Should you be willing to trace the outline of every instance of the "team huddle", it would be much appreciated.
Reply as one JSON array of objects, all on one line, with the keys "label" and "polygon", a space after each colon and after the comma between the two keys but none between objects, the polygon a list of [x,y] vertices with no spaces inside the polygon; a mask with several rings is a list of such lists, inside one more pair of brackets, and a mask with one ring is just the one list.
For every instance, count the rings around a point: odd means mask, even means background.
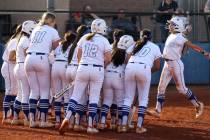
[{"label": "team huddle", "polygon": [[[76,33],[68,31],[62,40],[59,36],[58,32],[54,27],[56,23],[56,18],[53,13],[45,12],[38,24],[30,20],[23,22],[23,24],[17,27],[16,31],[7,44],[3,57],[4,62],[1,69],[1,73],[5,80],[5,95],[3,103],[3,117],[2,124],[23,125],[32,128],[50,128],[55,127],[62,136],[68,129],[76,131],[86,131],[91,134],[97,133],[108,127],[120,133],[125,132],[130,128],[136,128],[136,133],[143,133],[148,130],[143,126],[145,114],[159,117],[162,110],[165,99],[165,91],[171,79],[174,79],[178,92],[184,94],[196,109],[195,117],[198,118],[202,115],[204,109],[204,105],[189,88],[185,86],[183,71],[184,71],[184,65],[181,60],[184,48],[190,48],[210,59],[210,54],[201,48],[188,41],[186,37],[187,27],[183,18],[176,16],[167,22],[170,33],[165,43],[163,54],[162,55],[159,48],[152,40],[152,34],[150,30],[144,28],[140,33],[139,41],[135,41],[131,35],[126,35],[123,30],[114,30],[113,37],[114,42],[111,45],[106,37],[107,31],[107,27],[106,22],[102,19],[96,19],[91,23],[91,32],[88,27],[84,25],[79,26]],[[165,61],[158,87],[156,108],[152,110],[147,110],[149,97],[151,78],[152,74],[160,69],[160,61],[161,57]],[[48,121],[48,110],[53,108],[55,116],[55,123]],[[135,107],[138,107],[138,118],[136,127],[132,125],[132,117],[135,112]],[[62,96],[57,98],[53,97],[62,90]],[[24,115],[24,120],[21,119],[20,114],[21,110]],[[109,112],[111,120],[107,121]]]}]

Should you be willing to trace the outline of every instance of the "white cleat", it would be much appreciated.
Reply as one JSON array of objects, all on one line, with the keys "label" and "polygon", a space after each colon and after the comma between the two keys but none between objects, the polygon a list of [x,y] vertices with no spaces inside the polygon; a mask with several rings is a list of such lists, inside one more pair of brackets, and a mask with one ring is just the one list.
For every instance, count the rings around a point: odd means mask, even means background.
[{"label": "white cleat", "polygon": [[204,104],[201,102],[197,103],[200,105],[197,107],[196,108],[196,119],[200,117],[203,113],[204,109]]},{"label": "white cleat", "polygon": [[73,130],[77,132],[82,132],[83,130],[83,132],[87,130],[84,126],[80,125],[74,125],[74,126]]},{"label": "white cleat", "polygon": [[40,122],[40,123],[39,127],[42,128],[53,128],[54,126],[54,124],[50,122]]},{"label": "white cleat", "polygon": [[23,125],[25,123],[21,120],[17,119],[13,119],[11,123],[11,125]]},{"label": "white cleat", "polygon": [[126,133],[128,130],[126,125],[122,125],[121,127],[121,131],[122,133]]},{"label": "white cleat", "polygon": [[134,122],[130,122],[132,123],[128,125],[129,129],[134,129],[135,127]]},{"label": "white cleat", "polygon": [[147,110],[147,114],[151,116],[153,116],[157,118],[160,118],[160,113],[155,109],[153,110]]},{"label": "white cleat", "polygon": [[148,130],[146,128],[142,127],[137,127],[136,129],[136,133],[141,134],[146,132]]},{"label": "white cleat", "polygon": [[94,134],[99,133],[99,130],[95,128],[91,127],[88,127],[87,129],[87,133],[90,134]]}]

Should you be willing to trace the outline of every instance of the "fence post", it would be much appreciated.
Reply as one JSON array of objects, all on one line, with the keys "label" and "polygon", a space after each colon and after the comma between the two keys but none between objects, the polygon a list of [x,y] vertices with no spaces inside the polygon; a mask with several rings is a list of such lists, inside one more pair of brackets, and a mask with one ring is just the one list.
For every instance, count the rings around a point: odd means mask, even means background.
[{"label": "fence post", "polygon": [[47,0],[47,11],[50,12],[54,12],[55,8],[54,4],[54,0]]}]

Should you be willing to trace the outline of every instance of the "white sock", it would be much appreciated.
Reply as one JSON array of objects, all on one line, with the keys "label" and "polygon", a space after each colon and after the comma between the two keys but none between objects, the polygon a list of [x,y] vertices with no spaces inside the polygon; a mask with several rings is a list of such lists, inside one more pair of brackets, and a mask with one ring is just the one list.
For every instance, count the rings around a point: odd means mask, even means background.
[{"label": "white sock", "polygon": [[92,117],[89,116],[88,119],[88,125],[89,127],[93,127],[93,121]]},{"label": "white sock", "polygon": [[128,116],[124,115],[126,116],[123,116],[122,123],[122,125],[127,125]]}]

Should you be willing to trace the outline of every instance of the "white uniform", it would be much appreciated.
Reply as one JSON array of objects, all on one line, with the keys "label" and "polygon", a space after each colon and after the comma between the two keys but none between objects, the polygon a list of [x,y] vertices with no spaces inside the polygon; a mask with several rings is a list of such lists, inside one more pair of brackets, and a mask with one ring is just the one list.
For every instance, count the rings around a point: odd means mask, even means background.
[{"label": "white uniform", "polygon": [[16,78],[18,81],[18,87],[20,95],[19,96],[18,94],[16,99],[22,103],[28,103],[29,101],[29,95],[30,89],[24,68],[25,56],[25,51],[29,46],[29,38],[25,36],[22,36],[20,39],[16,48],[16,64],[14,69],[14,73]]},{"label": "white uniform", "polygon": [[[52,66],[51,76],[52,80],[52,89],[53,95],[58,92],[65,87],[66,87],[67,83],[65,72],[66,72],[68,57],[68,53],[70,49],[70,45],[65,52],[63,52],[62,47],[62,45],[60,45],[55,49],[54,54],[55,56],[53,65]],[[55,112],[56,118],[56,122],[60,123],[61,119],[61,102],[62,98],[59,98],[55,100],[54,105]],[[64,105],[68,103],[69,99],[69,94],[64,94]]]},{"label": "white uniform", "polygon": [[97,110],[97,106],[99,101],[100,93],[104,77],[104,54],[111,51],[111,48],[109,43],[107,39],[101,35],[99,34],[95,34],[95,36],[89,41],[85,40],[88,34],[82,37],[78,43],[78,47],[82,50],[82,55],[76,76],[74,89],[73,94],[70,100],[69,105],[68,112],[66,118],[67,120],[71,116],[71,112],[75,111],[76,104],[79,103],[82,98],[83,95],[84,97],[86,86],[90,85],[89,106],[89,117],[94,118],[96,114]]},{"label": "white uniform", "polygon": [[17,83],[13,72],[15,64],[14,62],[10,62],[9,59],[9,54],[11,51],[15,51],[17,44],[17,38],[14,38],[9,41],[2,57],[3,61],[4,61],[2,66],[1,69],[2,76],[4,77],[5,81],[5,95],[17,95]]},{"label": "white uniform", "polygon": [[173,77],[174,80],[176,84],[176,87],[179,93],[181,93],[187,95],[188,97],[195,106],[197,106],[197,98],[196,100],[191,90],[188,89],[185,85],[184,76],[183,71],[184,73],[184,66],[181,60],[182,52],[184,45],[184,43],[188,41],[183,35],[182,33],[178,33],[176,34],[170,34],[167,39],[165,45],[165,47],[163,53],[163,58],[165,58],[165,63],[162,71],[158,88],[157,102],[156,109],[159,112],[161,112],[161,108],[162,108],[165,97],[165,91],[172,77]]},{"label": "white uniform", "polygon": [[[62,45],[60,45],[55,49],[54,53],[55,51],[54,55],[55,55],[54,61],[55,60],[52,66],[51,76],[52,80],[53,95],[58,92],[67,85],[67,82],[65,74],[67,66],[68,60],[68,54],[70,47],[68,47],[66,51],[63,53],[62,49]],[[65,103],[68,102],[68,98],[68,94],[64,94],[67,95],[66,97],[65,95],[64,101]],[[61,101],[61,98],[59,98],[58,101]]]},{"label": "white uniform", "polygon": [[[30,43],[29,47],[27,51],[27,54],[25,62],[25,68],[27,76],[31,90],[30,95],[30,112],[32,116],[36,114],[35,108],[36,110],[37,101],[40,96],[40,103],[39,101],[40,107],[41,117],[42,121],[46,121],[45,115],[46,115],[48,111],[49,104],[50,84],[50,66],[48,56],[51,50],[52,44],[54,42],[59,40],[60,38],[57,31],[54,28],[47,25],[42,25],[44,26],[37,26],[33,31],[30,37]],[[32,118],[31,116],[32,120],[34,120],[33,116]],[[42,116],[43,113],[46,114]]]},{"label": "white uniform", "polygon": [[[77,52],[78,48],[77,46],[74,51],[74,53],[71,61],[68,65],[66,71],[66,78],[68,83],[72,83],[75,79],[78,66]],[[73,92],[73,88],[71,88],[69,92],[69,93],[70,98]]]},{"label": "white uniform", "polygon": [[[137,85],[139,96],[138,95],[139,100],[139,106],[147,106],[148,100],[148,96],[150,84],[151,76],[151,69],[155,60],[161,57],[161,53],[159,47],[153,43],[149,41],[148,41],[139,52],[138,52],[134,55],[131,56],[125,70],[125,88],[126,96],[124,101],[124,105],[131,106],[135,93],[136,87]],[[133,47],[129,48],[128,52],[132,52],[132,48]]]},{"label": "white uniform", "polygon": [[[137,86],[138,94],[139,107],[138,116],[142,118],[138,120],[138,127],[141,127],[143,122],[144,115],[148,104],[148,96],[150,87],[151,77],[151,69],[155,60],[161,57],[161,53],[159,47],[153,43],[149,41],[141,48],[141,50],[134,55],[131,56],[125,70],[125,96],[123,105],[123,123],[127,122],[128,121],[124,121],[124,116],[126,116],[127,117],[130,111],[130,108],[133,102],[135,96],[136,90]],[[128,51],[129,52],[131,53],[133,51],[133,47],[130,47]],[[125,125],[127,124],[122,124]]]},{"label": "white uniform", "polygon": [[25,52],[26,50],[29,46],[29,42],[30,42],[28,37],[23,35],[22,35],[20,39],[16,48],[16,64],[14,69],[14,73],[18,83],[18,94],[15,101],[14,106],[14,118],[15,120],[19,119],[19,113],[21,109],[21,106],[25,116],[25,120],[28,120],[29,110],[29,97],[30,89],[27,77],[26,76],[25,70],[24,68],[25,56]]},{"label": "white uniform", "polygon": [[11,108],[13,105],[15,98],[17,94],[17,82],[16,80],[13,72],[15,64],[14,62],[10,62],[9,59],[9,54],[11,51],[15,51],[17,44],[17,38],[14,38],[9,41],[4,52],[3,57],[2,57],[4,62],[3,63],[1,69],[1,73],[5,81],[5,95],[3,103],[3,107],[4,113],[3,118],[6,119],[9,117],[8,111],[14,108]]},{"label": "white uniform", "polygon": [[[105,77],[103,87],[103,104],[108,105],[110,107],[113,102],[115,99],[118,106],[122,106],[123,103],[124,87],[125,64],[121,65],[117,67],[112,63],[111,63],[106,67],[105,72]],[[114,79],[116,80],[113,80]]]}]

